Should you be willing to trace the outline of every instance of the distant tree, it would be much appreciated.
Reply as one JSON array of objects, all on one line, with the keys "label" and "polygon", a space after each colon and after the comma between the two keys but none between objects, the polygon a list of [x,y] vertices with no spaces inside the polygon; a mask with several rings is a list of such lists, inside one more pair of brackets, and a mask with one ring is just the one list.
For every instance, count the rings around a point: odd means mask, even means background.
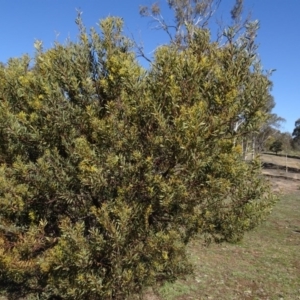
[{"label": "distant tree", "polygon": [[300,117],[295,123],[295,127],[292,134],[293,140],[295,144],[296,145],[300,145]]},{"label": "distant tree", "polygon": [[276,141],[276,136],[278,135],[279,131],[271,126],[269,126],[266,124],[264,124],[257,134],[256,139],[256,151],[259,152],[268,150],[270,148],[270,144],[274,142],[275,139]]},{"label": "distant tree", "polygon": [[285,122],[285,120],[274,113],[272,113],[272,110],[275,105],[274,103],[274,106],[268,108],[266,112],[266,114],[268,117],[262,125],[262,127],[261,127],[256,135],[256,150],[259,152],[264,151],[269,148],[270,144],[270,140],[274,139],[276,140],[278,136],[281,136],[282,134],[279,129],[281,125],[282,122]]},{"label": "distant tree", "polygon": [[[140,13],[142,17],[151,17],[156,24],[155,28],[164,30],[169,36],[171,43],[176,44],[181,47],[188,44],[188,41],[192,39],[196,28],[206,28],[210,19],[222,0],[167,0],[169,7],[174,13],[174,23],[168,24],[161,13],[161,9],[157,2],[156,2],[150,6],[140,6]],[[238,11],[234,15],[238,16]]]},{"label": "distant tree", "polygon": [[279,139],[282,143],[282,147],[284,151],[285,150],[287,152],[291,150],[292,150],[293,146],[293,140],[292,136],[290,132],[282,132],[279,134],[278,141]]},{"label": "distant tree", "polygon": [[277,153],[276,154],[277,156],[278,152],[279,152],[283,150],[282,145],[284,144],[281,141],[277,140],[273,142],[270,147],[270,151]]}]

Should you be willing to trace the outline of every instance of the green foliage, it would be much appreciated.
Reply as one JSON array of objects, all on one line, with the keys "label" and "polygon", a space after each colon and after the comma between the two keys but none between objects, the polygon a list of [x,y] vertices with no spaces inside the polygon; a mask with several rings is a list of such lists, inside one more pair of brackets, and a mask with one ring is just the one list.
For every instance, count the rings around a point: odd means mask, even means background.
[{"label": "green foliage", "polygon": [[239,116],[244,115],[243,132],[257,130],[263,121],[270,80],[257,68],[253,68],[253,56],[237,44],[229,44],[223,47],[210,41],[208,30],[197,29],[188,47],[181,51],[174,44],[158,48],[150,70],[146,72],[137,62],[129,40],[122,35],[122,20],[117,18],[107,18],[100,23],[101,35],[92,29],[88,35],[79,18],[80,39],[78,43],[58,44],[46,52],[38,43],[33,67],[29,69],[29,58],[10,59],[5,66],[0,66],[0,174],[0,290],[5,291],[12,297],[31,295],[32,299],[47,299],[56,295],[66,299],[124,299],[142,291],[144,287],[168,281],[192,271],[186,257],[185,246],[197,234],[204,235],[208,241],[238,241],[244,233],[259,224],[271,210],[274,200],[267,185],[262,179],[259,161],[245,163],[241,157],[241,147],[235,143],[239,135],[232,127]]},{"label": "green foliage", "polygon": [[293,139],[295,146],[294,148],[298,148],[296,147],[300,145],[300,119],[298,119],[295,123],[295,127],[292,134],[293,138]]},{"label": "green foliage", "polygon": [[271,144],[270,149],[270,151],[275,152],[277,156],[278,152],[279,152],[283,150],[282,148],[283,144],[281,141],[277,140],[276,140]]}]

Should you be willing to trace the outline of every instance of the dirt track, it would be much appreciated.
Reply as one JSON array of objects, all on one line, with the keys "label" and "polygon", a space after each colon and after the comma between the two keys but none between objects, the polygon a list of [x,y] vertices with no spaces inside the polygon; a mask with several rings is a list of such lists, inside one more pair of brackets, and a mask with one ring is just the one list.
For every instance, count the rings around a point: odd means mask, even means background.
[{"label": "dirt track", "polygon": [[280,156],[266,154],[262,154],[261,156],[264,166],[263,173],[270,181],[275,192],[281,192],[286,194],[290,193],[299,192],[300,196],[300,159],[292,158],[288,158]]},{"label": "dirt track", "polygon": [[263,173],[268,179],[271,183],[274,191],[286,194],[290,193],[299,192],[299,196],[300,194],[300,175],[291,173],[285,174],[286,173],[281,174],[277,174],[277,172],[273,170],[263,170]]}]

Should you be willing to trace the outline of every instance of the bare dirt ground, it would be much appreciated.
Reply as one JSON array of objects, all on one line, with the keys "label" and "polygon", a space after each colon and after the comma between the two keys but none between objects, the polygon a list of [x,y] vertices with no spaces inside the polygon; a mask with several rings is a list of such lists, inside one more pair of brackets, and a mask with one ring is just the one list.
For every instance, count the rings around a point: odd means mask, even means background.
[{"label": "bare dirt ground", "polygon": [[292,158],[288,157],[288,158],[281,156],[272,155],[266,154],[262,154],[261,157],[262,161],[266,163],[270,163],[279,166],[286,166],[289,168],[295,168],[300,169],[300,159]]},{"label": "bare dirt ground", "polygon": [[265,167],[263,170],[263,174],[271,181],[272,187],[275,192],[280,192],[283,194],[287,194],[295,192],[300,192],[300,159],[293,158],[289,158],[273,155],[266,154],[262,154],[261,157]]},{"label": "bare dirt ground", "polygon": [[267,178],[270,182],[273,190],[275,191],[273,192],[278,192],[284,194],[289,194],[295,192],[299,192],[300,194],[300,177],[299,180],[300,174],[277,174],[277,172],[273,170],[264,170],[263,173]]}]

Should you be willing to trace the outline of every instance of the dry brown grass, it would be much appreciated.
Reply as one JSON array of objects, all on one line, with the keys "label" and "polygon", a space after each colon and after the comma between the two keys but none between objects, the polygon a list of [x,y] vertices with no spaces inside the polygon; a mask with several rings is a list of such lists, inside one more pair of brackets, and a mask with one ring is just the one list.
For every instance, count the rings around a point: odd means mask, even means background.
[{"label": "dry brown grass", "polygon": [[266,154],[262,154],[261,157],[262,160],[267,163],[272,163],[272,164],[285,167],[287,165],[288,168],[296,168],[300,169],[300,159],[292,158],[287,158],[282,156],[270,155]]}]

